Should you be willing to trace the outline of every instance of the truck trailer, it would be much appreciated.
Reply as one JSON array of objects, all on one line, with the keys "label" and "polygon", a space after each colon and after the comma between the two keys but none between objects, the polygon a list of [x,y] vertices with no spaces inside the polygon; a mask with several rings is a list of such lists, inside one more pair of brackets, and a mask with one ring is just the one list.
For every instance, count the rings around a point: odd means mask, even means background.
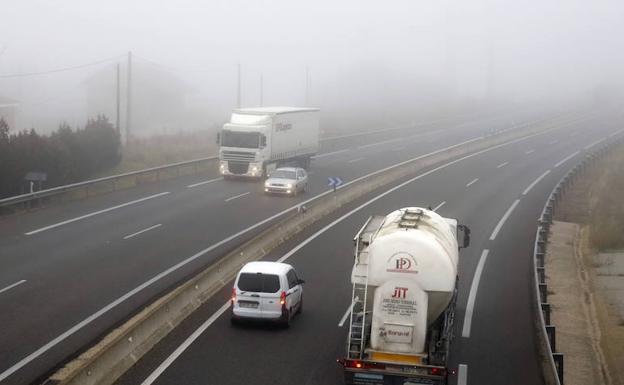
[{"label": "truck trailer", "polygon": [[371,216],[354,238],[355,249],[351,280],[353,286],[350,319],[345,356],[337,360],[344,370],[345,383],[361,385],[395,385],[416,384],[439,385],[446,384],[450,371],[447,365],[451,342],[453,338],[453,326],[457,296],[458,264],[459,249],[469,246],[470,230],[455,219],[443,217],[431,210],[417,207],[409,207],[397,210],[385,216]]},{"label": "truck trailer", "polygon": [[296,165],[305,169],[309,169],[311,157],[317,153],[319,146],[319,109],[313,108],[281,107],[259,107],[234,110],[231,116],[230,122],[226,123],[218,136],[219,150],[219,172],[226,178],[233,177],[262,178],[276,168],[285,165]]}]

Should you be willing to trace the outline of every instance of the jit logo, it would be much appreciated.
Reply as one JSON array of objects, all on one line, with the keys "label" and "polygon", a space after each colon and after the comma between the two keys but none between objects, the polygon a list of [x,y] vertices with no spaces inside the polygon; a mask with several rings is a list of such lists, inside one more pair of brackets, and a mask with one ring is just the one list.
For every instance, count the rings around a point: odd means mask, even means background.
[{"label": "jit logo", "polygon": [[400,257],[395,260],[396,268],[398,270],[408,270],[411,268],[412,262],[408,259],[404,257]]},{"label": "jit logo", "polygon": [[402,287],[395,287],[394,292],[392,295],[392,298],[401,298],[405,299],[406,298],[406,294],[408,290],[408,288]]}]

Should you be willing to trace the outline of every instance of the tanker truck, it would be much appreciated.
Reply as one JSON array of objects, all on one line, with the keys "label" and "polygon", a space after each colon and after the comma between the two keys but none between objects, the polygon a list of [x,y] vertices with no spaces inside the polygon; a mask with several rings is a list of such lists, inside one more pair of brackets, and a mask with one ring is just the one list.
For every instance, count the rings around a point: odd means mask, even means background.
[{"label": "tanker truck", "polygon": [[388,385],[424,384],[433,385],[447,384],[449,372],[447,360],[453,335],[453,325],[457,295],[458,263],[459,249],[469,246],[470,230],[455,219],[445,218],[430,209],[410,207],[397,210],[385,216],[373,216],[369,218],[354,238],[354,263],[351,274],[353,289],[345,356],[337,360],[344,370],[345,384]]}]

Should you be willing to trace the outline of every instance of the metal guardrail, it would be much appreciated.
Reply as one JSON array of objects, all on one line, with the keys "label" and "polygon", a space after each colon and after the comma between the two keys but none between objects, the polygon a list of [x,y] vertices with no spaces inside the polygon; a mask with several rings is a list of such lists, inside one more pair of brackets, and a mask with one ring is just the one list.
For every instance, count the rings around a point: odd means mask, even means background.
[{"label": "metal guardrail", "polygon": [[[79,182],[38,191],[6,198],[0,200],[0,208],[12,206],[22,203],[31,202],[81,189],[85,189],[85,196],[89,196],[89,187],[99,184],[110,182],[112,191],[117,190],[117,182],[123,179],[135,177],[135,184],[138,184],[138,178],[147,174],[156,173],[159,180],[159,173],[174,169],[178,170],[183,167],[192,166],[196,169],[199,164],[217,160],[218,156],[211,157],[201,158],[192,160],[163,165],[146,169]],[[511,130],[525,128],[538,123],[548,120],[543,118],[499,130],[492,130],[485,135],[488,136],[501,134]],[[389,128],[388,129],[354,134],[357,135],[364,135],[391,130],[403,129],[411,125]],[[344,136],[326,137],[321,140],[334,140],[352,136],[354,135],[342,135]],[[434,124],[442,119],[425,123],[426,124]]]},{"label": "metal guardrail", "polygon": [[80,189],[86,189],[86,195],[89,195],[88,188],[97,184],[110,182],[112,190],[115,190],[119,181],[128,178],[138,178],[147,174],[156,173],[156,177],[160,179],[160,172],[170,171],[175,169],[179,173],[180,168],[192,166],[196,170],[201,163],[217,160],[218,156],[209,157],[174,163],[126,173],[105,177],[75,183],[51,188],[21,195],[0,199],[0,207],[12,206],[18,204],[52,196]]},{"label": "metal guardrail", "polygon": [[548,288],[546,280],[545,259],[550,229],[555,213],[562,198],[576,180],[586,172],[588,168],[612,149],[616,145],[624,142],[623,138],[619,138],[587,155],[581,162],[567,172],[558,182],[550,194],[539,217],[533,253],[533,272],[535,301],[536,323],[540,350],[547,362],[543,369],[546,385],[564,385],[564,354],[557,351],[556,338],[556,327],[551,322],[551,306],[548,300]]}]

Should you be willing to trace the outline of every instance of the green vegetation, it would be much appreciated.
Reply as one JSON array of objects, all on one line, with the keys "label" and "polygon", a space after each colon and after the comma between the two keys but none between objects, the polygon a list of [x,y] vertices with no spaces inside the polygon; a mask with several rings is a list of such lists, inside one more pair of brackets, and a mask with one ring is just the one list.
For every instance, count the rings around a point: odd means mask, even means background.
[{"label": "green vegetation", "polygon": [[5,121],[0,118],[0,198],[15,195],[29,191],[29,187],[23,179],[28,172],[43,172],[47,174],[47,180],[43,186],[45,188],[71,183],[87,179],[95,173],[116,166],[121,159],[120,140],[118,133],[105,116],[100,115],[95,119],[89,119],[85,127],[72,130],[66,123],[62,123],[59,128],[49,136],[37,134],[34,129],[26,130],[16,133],[10,133],[9,128]]}]

